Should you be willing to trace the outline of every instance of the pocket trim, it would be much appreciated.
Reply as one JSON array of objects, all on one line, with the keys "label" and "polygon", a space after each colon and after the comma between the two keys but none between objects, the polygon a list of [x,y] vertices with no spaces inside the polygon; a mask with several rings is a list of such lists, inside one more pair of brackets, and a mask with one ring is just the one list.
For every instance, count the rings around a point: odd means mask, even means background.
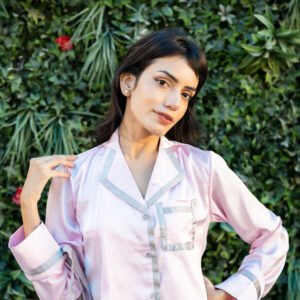
[{"label": "pocket trim", "polygon": [[[190,206],[175,206],[163,207],[163,203],[156,203],[156,207],[158,218],[160,229],[160,241],[162,250],[167,251],[175,251],[190,250],[194,249],[195,229],[196,213],[196,199],[192,199],[190,202]],[[187,212],[192,214],[192,222],[191,226],[192,226],[191,232],[192,236],[190,241],[183,243],[175,243],[169,244],[167,241],[167,228],[166,223],[165,214],[178,213],[185,213]]]}]

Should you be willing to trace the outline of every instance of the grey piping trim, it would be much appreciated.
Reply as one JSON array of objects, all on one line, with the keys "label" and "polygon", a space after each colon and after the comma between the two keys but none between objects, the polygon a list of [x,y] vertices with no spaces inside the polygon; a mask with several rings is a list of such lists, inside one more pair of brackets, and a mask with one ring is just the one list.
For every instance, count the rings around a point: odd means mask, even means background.
[{"label": "grey piping trim", "polygon": [[26,272],[27,275],[34,276],[42,273],[51,267],[58,261],[63,257],[63,253],[62,249],[60,249],[52,255],[47,261],[38,267],[30,271]]},{"label": "grey piping trim", "polygon": [[149,218],[148,221],[148,231],[149,245],[151,253],[153,276],[154,295],[156,300],[160,300],[160,293],[161,275],[159,269],[158,256],[156,247],[155,242],[155,236],[154,232],[156,224],[155,219],[153,218]]},{"label": "grey piping trim", "polygon": [[110,150],[109,155],[108,153],[108,158],[106,160],[104,167],[103,166],[103,171],[100,177],[100,180],[102,180],[108,177],[107,176],[107,175],[111,167],[111,166],[116,154],[116,150]]},{"label": "grey piping trim", "polygon": [[254,285],[256,289],[257,293],[257,299],[260,299],[261,291],[261,287],[258,280],[249,270],[243,269],[237,272],[243,275],[249,279]]},{"label": "grey piping trim", "polygon": [[174,165],[178,171],[178,172],[183,174],[184,171],[182,167],[179,162],[174,153],[171,149],[167,149],[166,151]]},{"label": "grey piping trim", "polygon": [[174,165],[178,172],[178,174],[167,183],[163,186],[146,202],[148,207],[149,207],[155,203],[161,196],[173,186],[180,182],[184,176],[184,172],[177,159],[172,151],[166,149],[167,154]]},{"label": "grey piping trim", "polygon": [[192,207],[186,206],[179,206],[175,207],[164,207],[163,209],[163,213],[166,214],[173,213],[188,212],[192,212]]},{"label": "grey piping trim", "polygon": [[170,150],[166,150],[168,155],[175,167],[178,171],[178,174],[167,183],[160,188],[146,203],[147,207],[141,204],[122,190],[117,187],[114,183],[110,181],[107,177],[113,161],[116,154],[116,150],[110,148],[110,152],[103,168],[103,171],[100,176],[100,180],[106,188],[117,196],[122,199],[128,204],[135,209],[147,215],[151,216],[148,211],[148,207],[152,205],[167,191],[173,186],[182,180],[184,174],[183,170],[180,165],[174,154]]},{"label": "grey piping trim", "polygon": [[[167,251],[173,251],[192,250],[194,247],[195,232],[196,212],[196,199],[192,199],[194,200],[191,200],[191,206],[184,206],[168,207],[164,207],[163,208],[162,203],[157,203],[156,206],[159,224],[160,226],[160,236],[161,246],[162,250]],[[192,234],[191,241],[189,241],[185,243],[178,243],[168,244],[167,233],[167,229],[165,217],[165,214],[176,213],[182,213],[180,212],[185,212],[192,213],[192,225],[191,223],[192,229]]]},{"label": "grey piping trim", "polygon": [[139,211],[144,214],[151,216],[148,211],[148,207],[144,206],[138,202],[116,186],[110,181],[108,179],[104,179],[102,182],[105,187],[117,196],[122,199],[128,204],[135,209]]},{"label": "grey piping trim", "polygon": [[135,209],[139,211],[144,214],[146,214],[149,216],[151,216],[148,211],[148,207],[141,204],[122,190],[120,189],[113,183],[107,178],[108,173],[111,167],[113,161],[116,154],[116,150],[110,150],[110,152],[103,168],[103,172],[100,176],[100,180],[107,189],[109,190],[117,196],[122,199],[128,204]]},{"label": "grey piping trim", "polygon": [[156,206],[158,218],[160,226],[160,235],[161,239],[167,239],[167,235],[166,224],[163,211],[162,203],[157,203]]}]

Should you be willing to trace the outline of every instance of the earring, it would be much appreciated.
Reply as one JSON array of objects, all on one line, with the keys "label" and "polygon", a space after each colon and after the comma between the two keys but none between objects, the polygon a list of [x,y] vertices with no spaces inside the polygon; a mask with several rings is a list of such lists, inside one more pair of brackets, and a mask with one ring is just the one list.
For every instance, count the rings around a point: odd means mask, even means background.
[{"label": "earring", "polygon": [[128,92],[128,90],[126,88],[124,92],[126,95]]}]

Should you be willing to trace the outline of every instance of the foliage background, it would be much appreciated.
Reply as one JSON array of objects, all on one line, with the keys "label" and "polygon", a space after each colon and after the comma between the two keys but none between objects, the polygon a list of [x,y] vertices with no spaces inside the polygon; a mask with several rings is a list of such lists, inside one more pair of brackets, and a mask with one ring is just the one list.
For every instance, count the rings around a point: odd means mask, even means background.
[{"label": "foliage background", "polygon": [[[0,299],[37,299],[31,285],[20,270],[7,248],[8,237],[17,229],[21,222],[19,207],[10,201],[18,186],[22,186],[26,175],[30,158],[47,154],[70,153],[79,153],[95,145],[93,130],[107,108],[110,98],[110,78],[118,60],[132,42],[148,31],[159,29],[168,26],[181,26],[199,42],[207,56],[209,64],[209,78],[198,98],[197,111],[202,130],[203,139],[200,148],[213,150],[222,155],[231,167],[244,181],[258,199],[282,218],[290,237],[290,247],[287,263],[278,281],[266,299],[300,299],[300,253],[299,224],[300,206],[299,201],[300,163],[298,142],[299,138],[299,85],[297,81],[300,74],[297,62],[299,58],[300,0],[286,1],[233,0],[221,1],[183,1],[163,0],[142,1],[123,0],[117,1],[12,0],[0,2],[0,157],[1,161],[0,178]],[[235,272],[249,247],[241,241],[227,224],[213,224],[209,234],[207,250],[203,260],[203,271],[215,284]],[[54,40],[61,35],[73,36],[74,49],[68,52],[60,52]],[[40,202],[40,211],[43,218],[47,195],[48,184]]]}]

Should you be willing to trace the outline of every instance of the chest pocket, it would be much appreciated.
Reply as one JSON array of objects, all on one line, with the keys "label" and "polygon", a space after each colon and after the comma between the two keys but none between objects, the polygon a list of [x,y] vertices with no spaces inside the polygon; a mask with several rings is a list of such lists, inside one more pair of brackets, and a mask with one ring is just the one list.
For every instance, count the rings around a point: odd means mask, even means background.
[{"label": "chest pocket", "polygon": [[162,250],[167,251],[171,251],[192,250],[194,247],[195,232],[196,216],[196,199],[191,200],[180,200],[174,201],[174,205],[170,204],[167,205],[163,203],[157,203],[156,207],[160,229],[160,241]]}]

